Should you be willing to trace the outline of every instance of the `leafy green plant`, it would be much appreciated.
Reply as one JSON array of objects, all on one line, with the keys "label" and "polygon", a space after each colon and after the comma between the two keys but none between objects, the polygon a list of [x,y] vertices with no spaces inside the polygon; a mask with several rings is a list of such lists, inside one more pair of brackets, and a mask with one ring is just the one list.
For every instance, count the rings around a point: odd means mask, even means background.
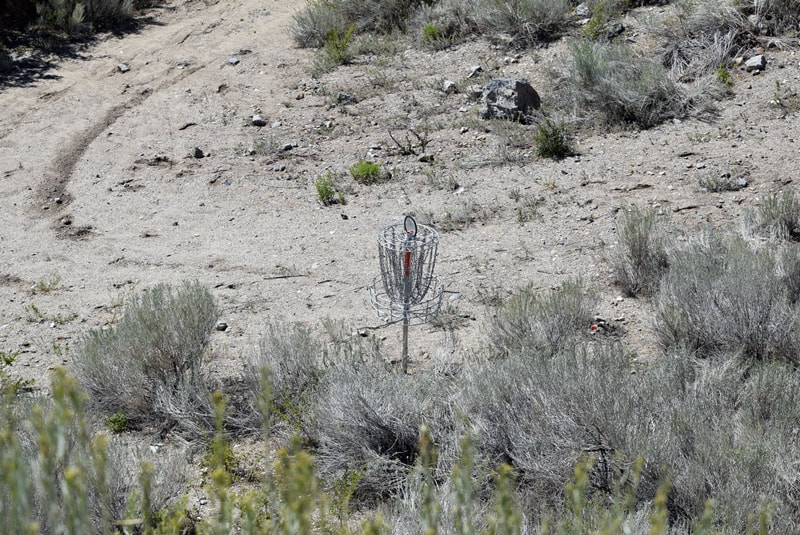
[{"label": "leafy green plant", "polygon": [[350,49],[350,41],[353,35],[355,28],[355,24],[351,23],[344,32],[338,27],[334,27],[328,30],[324,47],[325,53],[329,61],[336,65],[341,65],[349,63],[352,59],[353,55]]},{"label": "leafy green plant", "polygon": [[349,168],[350,173],[357,182],[364,184],[373,184],[381,180],[383,174],[382,172],[381,165],[378,163],[365,160],[359,160]]},{"label": "leafy green plant", "polygon": [[315,182],[315,187],[319,201],[326,206],[334,204],[345,204],[345,198],[343,194],[336,189],[333,178],[332,173],[328,172],[328,173],[317,178]]},{"label": "leafy green plant", "polygon": [[562,159],[572,153],[568,140],[566,130],[564,123],[547,119],[537,127],[537,132],[533,135],[537,150],[537,155],[543,158]]},{"label": "leafy green plant", "polygon": [[106,422],[106,427],[113,433],[121,433],[129,429],[130,422],[125,414],[121,412],[116,412],[107,417]]}]

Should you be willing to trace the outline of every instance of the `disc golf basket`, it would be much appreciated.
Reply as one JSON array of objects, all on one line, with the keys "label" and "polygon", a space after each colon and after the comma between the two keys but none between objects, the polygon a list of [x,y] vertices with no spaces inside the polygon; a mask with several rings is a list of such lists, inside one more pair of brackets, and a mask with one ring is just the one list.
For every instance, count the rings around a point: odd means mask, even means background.
[{"label": "disc golf basket", "polygon": [[371,305],[377,316],[388,323],[403,322],[402,349],[402,372],[407,373],[408,349],[408,326],[422,324],[435,318],[441,309],[444,287],[438,278],[433,274],[439,240],[438,233],[430,227],[417,224],[412,216],[406,216],[404,222],[391,225],[383,229],[378,235],[378,247],[381,273],[374,277],[369,287]]}]

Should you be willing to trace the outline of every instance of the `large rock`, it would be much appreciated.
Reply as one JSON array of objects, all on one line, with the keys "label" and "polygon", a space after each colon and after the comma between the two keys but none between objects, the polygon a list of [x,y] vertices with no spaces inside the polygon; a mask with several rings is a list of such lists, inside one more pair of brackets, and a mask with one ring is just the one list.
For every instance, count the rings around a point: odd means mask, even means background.
[{"label": "large rock", "polygon": [[523,79],[515,79],[500,78],[492,80],[484,86],[482,93],[482,100],[483,104],[480,110],[481,117],[485,119],[494,118],[502,118],[524,122],[527,115],[540,108],[540,98],[538,94],[528,81]]}]

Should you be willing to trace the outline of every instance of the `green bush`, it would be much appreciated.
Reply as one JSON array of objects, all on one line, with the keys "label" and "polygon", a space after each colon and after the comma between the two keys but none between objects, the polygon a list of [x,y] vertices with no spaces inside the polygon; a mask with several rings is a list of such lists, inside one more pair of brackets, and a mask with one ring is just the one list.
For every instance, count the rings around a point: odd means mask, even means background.
[{"label": "green bush", "polygon": [[108,329],[94,329],[83,337],[73,357],[76,375],[91,395],[92,404],[105,414],[124,413],[132,423],[176,426],[181,431],[194,436],[210,429],[211,417],[208,382],[202,370],[202,362],[219,312],[209,291],[198,283],[185,282],[178,287],[162,284],[129,299],[119,322]]},{"label": "green bush", "polygon": [[537,155],[543,158],[561,159],[571,154],[572,150],[569,144],[564,123],[547,119],[537,127],[537,131],[534,135],[534,142],[536,143]]},{"label": "green bush", "polygon": [[617,232],[618,244],[611,256],[611,262],[617,282],[628,296],[652,296],[657,292],[660,282],[668,267],[667,248],[669,244],[667,233],[668,225],[666,216],[660,216],[655,208],[640,208],[633,206],[623,210],[617,221]]},{"label": "green bush", "polygon": [[106,427],[113,433],[120,433],[125,431],[129,429],[130,422],[125,414],[120,412],[115,413],[110,415],[106,420]]},{"label": "green bush", "polygon": [[334,204],[345,204],[345,199],[343,194],[337,191],[334,182],[332,173],[328,172],[328,173],[317,178],[315,182],[315,187],[319,201],[326,206]]},{"label": "green bush", "polygon": [[356,181],[362,184],[373,184],[382,180],[384,173],[379,163],[363,160],[359,160],[349,168],[350,173]]}]

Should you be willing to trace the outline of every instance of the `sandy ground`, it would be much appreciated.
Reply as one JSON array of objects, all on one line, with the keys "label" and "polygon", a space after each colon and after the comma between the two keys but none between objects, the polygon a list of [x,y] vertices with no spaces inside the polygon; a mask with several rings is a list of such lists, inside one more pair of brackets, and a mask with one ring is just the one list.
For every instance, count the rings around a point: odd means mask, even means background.
[{"label": "sandy ground", "polygon": [[[49,368],[65,363],[84,332],[115,322],[126,296],[159,283],[196,279],[211,288],[229,329],[213,333],[214,360],[234,375],[268,320],[304,321],[322,335],[324,319],[343,320],[351,331],[367,329],[385,339],[388,358],[399,358],[400,328],[383,327],[370,308],[367,287],[379,270],[376,235],[411,212],[441,232],[436,272],[446,285],[444,324],[456,327],[454,336],[438,324],[411,328],[411,366],[423,365],[436,355],[458,361],[482,346],[489,303],[529,283],[544,291],[578,275],[599,292],[597,312],[615,326],[621,338],[645,358],[652,352],[651,307],[645,301],[623,298],[613,283],[606,258],[614,245],[616,212],[629,204],[658,205],[689,233],[708,223],[733,225],[767,193],[790,187],[798,167],[797,120],[771,103],[778,81],[785,87],[798,87],[798,59],[791,50],[769,49],[767,70],[759,76],[734,71],[734,96],[720,103],[717,118],[670,123],[644,132],[601,133],[576,140],[577,155],[558,162],[531,157],[531,143],[514,146],[513,136],[531,131],[485,123],[476,117],[477,104],[461,92],[448,96],[439,89],[444,78],[466,87],[473,67],[481,64],[487,76],[523,76],[546,88],[552,67],[563,64],[563,45],[523,53],[519,58],[480,39],[437,54],[404,44],[384,54],[360,56],[353,64],[312,79],[313,51],[296,49],[285,30],[298,3],[256,0],[206,2],[177,0],[148,14],[152,22],[123,37],[104,35],[73,58],[60,60],[39,77],[0,85],[0,341],[0,352],[19,355],[9,371],[45,387]],[[346,171],[361,157],[379,161],[393,174],[385,184],[360,185]],[[738,192],[706,193],[698,185],[698,177],[726,172],[744,175],[749,185]],[[432,162],[401,154],[388,132],[403,141],[412,127],[426,134]],[[348,203],[325,207],[318,202],[314,181],[330,170]],[[261,114],[268,126],[251,126],[252,114]],[[339,103],[339,92],[351,96],[357,103]],[[504,133],[512,143],[497,143]]]}]

